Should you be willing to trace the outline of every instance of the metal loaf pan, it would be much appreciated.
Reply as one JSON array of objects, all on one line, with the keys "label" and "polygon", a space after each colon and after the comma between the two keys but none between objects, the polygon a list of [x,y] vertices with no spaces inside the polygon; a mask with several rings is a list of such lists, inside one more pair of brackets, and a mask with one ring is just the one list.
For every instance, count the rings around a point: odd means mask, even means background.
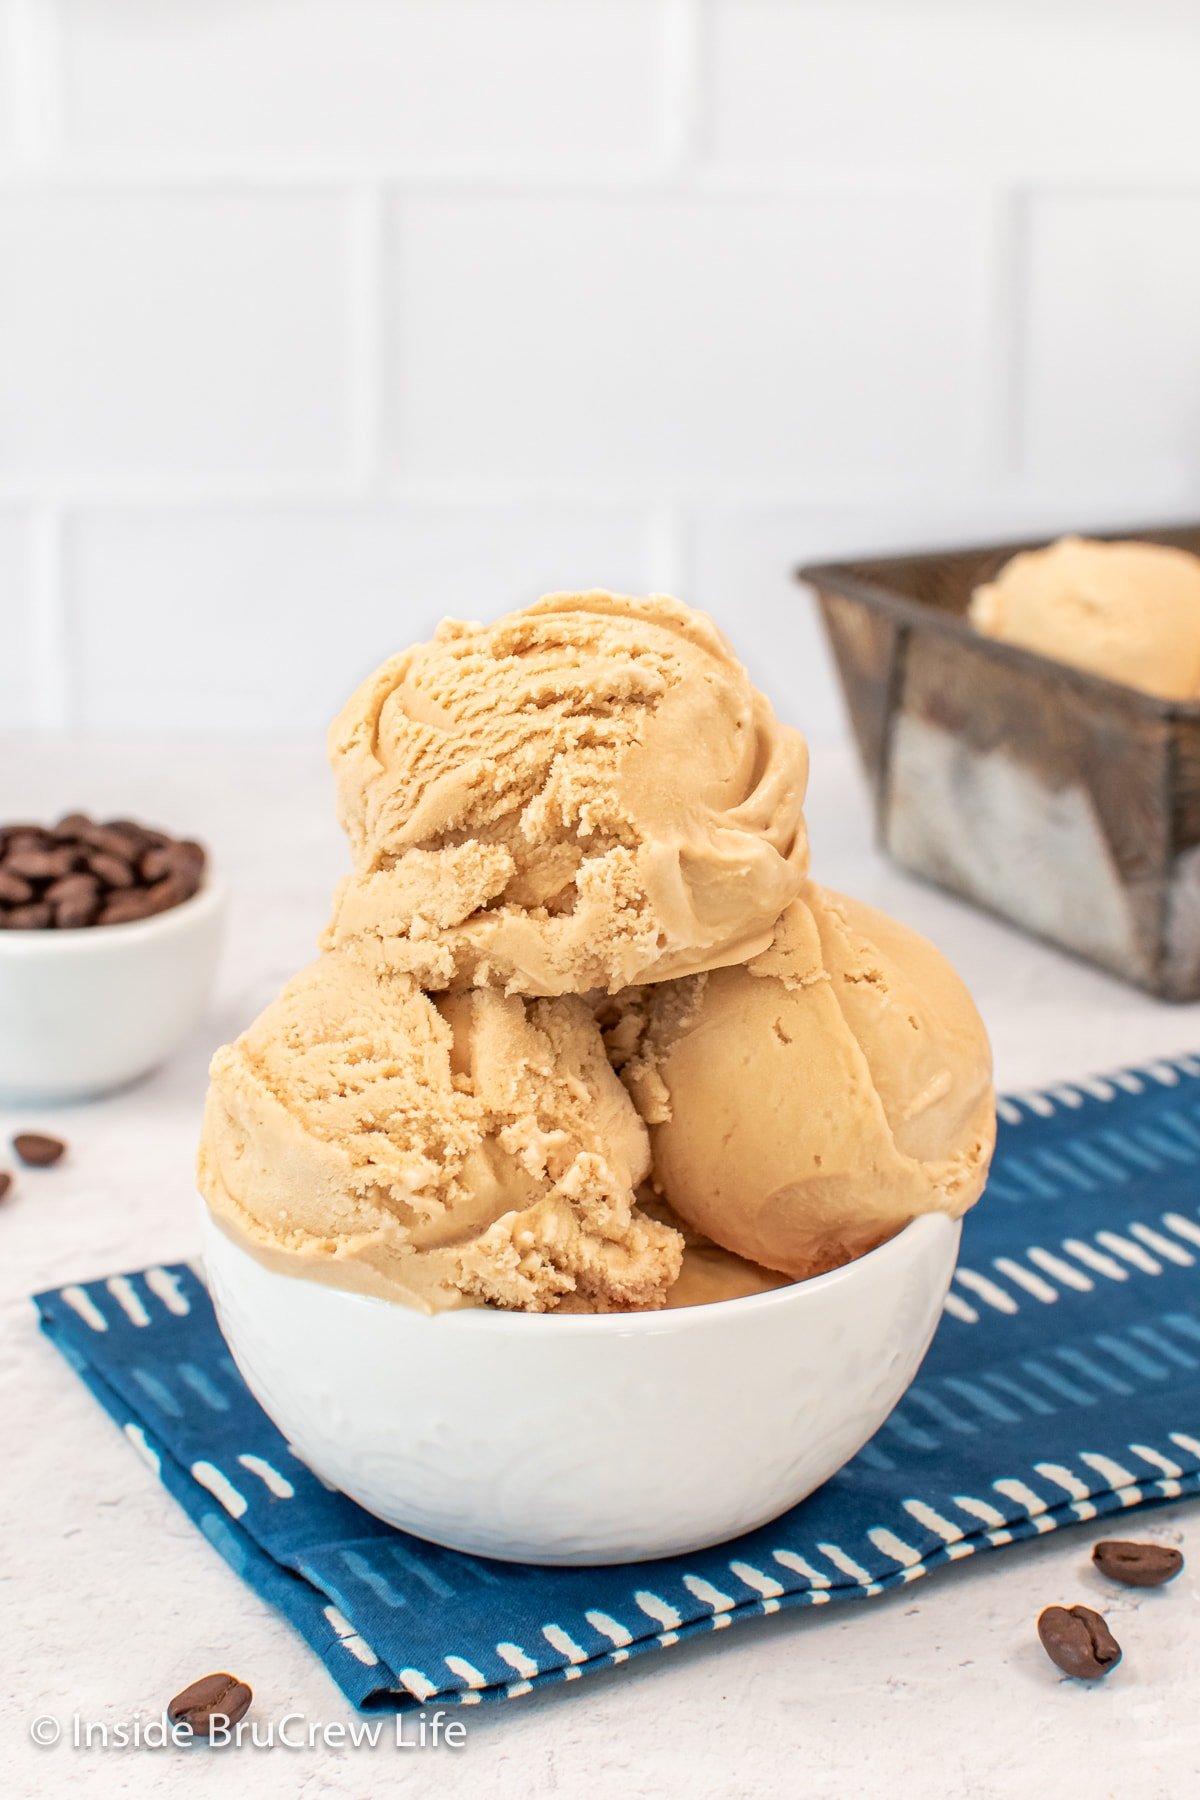
[{"label": "metal loaf pan", "polygon": [[[1165,999],[1200,998],[1200,702],[1169,702],[975,633],[966,615],[972,592],[1019,550],[1037,547],[1044,540],[807,566],[797,576],[816,590],[864,768],[873,792],[879,842],[904,868]],[[1139,539],[1200,553],[1200,525],[1090,535]]]}]

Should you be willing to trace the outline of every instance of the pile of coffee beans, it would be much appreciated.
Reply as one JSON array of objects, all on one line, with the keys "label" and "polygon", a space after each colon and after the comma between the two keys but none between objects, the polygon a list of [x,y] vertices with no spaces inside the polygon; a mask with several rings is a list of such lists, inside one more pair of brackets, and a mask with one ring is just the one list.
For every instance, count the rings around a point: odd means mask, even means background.
[{"label": "pile of coffee beans", "polygon": [[[1045,1608],[1037,1620],[1038,1636],[1049,1657],[1066,1675],[1088,1681],[1100,1680],[1121,1662],[1122,1651],[1102,1615],[1083,1605],[1067,1607],[1056,1605]],[[1181,1551],[1167,1546],[1121,1540],[1100,1540],[1093,1548],[1093,1565],[1099,1573],[1126,1587],[1160,1587],[1173,1580],[1185,1566]]]},{"label": "pile of coffee beans", "polygon": [[207,854],[201,845],[123,818],[99,822],[80,812],[65,815],[55,826],[18,823],[0,827],[0,930],[63,929],[114,925],[144,919],[178,905],[195,895],[203,880]]}]

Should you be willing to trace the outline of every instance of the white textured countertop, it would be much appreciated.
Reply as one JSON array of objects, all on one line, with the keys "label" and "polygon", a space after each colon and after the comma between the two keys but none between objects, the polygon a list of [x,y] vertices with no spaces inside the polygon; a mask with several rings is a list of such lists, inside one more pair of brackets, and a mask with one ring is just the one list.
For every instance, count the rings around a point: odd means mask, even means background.
[{"label": "white textured countertop", "polygon": [[[1034,1618],[1046,1603],[1098,1602],[1087,1559],[1094,1526],[958,1564],[893,1595],[842,1609],[775,1616],[551,1692],[468,1713],[465,1748],[208,1752],[35,1748],[28,1729],[38,1715],[110,1722],[154,1715],[180,1685],[211,1668],[228,1668],[254,1685],[256,1718],[343,1721],[349,1708],[299,1638],[239,1581],[201,1537],[40,1335],[27,1296],[39,1288],[194,1252],[191,1163],[209,1050],[241,1027],[310,952],[343,858],[319,745],[0,742],[0,818],[51,816],[82,804],[204,835],[235,892],[223,982],[210,1022],[167,1068],[138,1088],[87,1107],[0,1117],[0,1133],[41,1126],[70,1140],[68,1162],[23,1178],[0,1210],[0,1409],[8,1450],[0,1498],[4,1787],[17,1795],[205,1793],[335,1795],[427,1790],[450,1795],[791,1796],[1023,1796],[1049,1790],[1153,1798],[1189,1792],[1200,1775],[1195,1689],[1200,1653],[1200,1511],[1185,1505],[1147,1516],[1144,1535],[1190,1546],[1194,1564],[1170,1591],[1106,1595],[1103,1603],[1127,1654],[1119,1672],[1099,1689],[1061,1681],[1035,1642]],[[1200,1046],[1200,1007],[1166,1008],[896,874],[871,848],[866,800],[848,749],[817,752],[809,817],[816,875],[894,912],[932,937],[955,961],[975,993],[993,1037],[1001,1086],[1033,1086]],[[237,1755],[236,1776],[213,1760]]]}]

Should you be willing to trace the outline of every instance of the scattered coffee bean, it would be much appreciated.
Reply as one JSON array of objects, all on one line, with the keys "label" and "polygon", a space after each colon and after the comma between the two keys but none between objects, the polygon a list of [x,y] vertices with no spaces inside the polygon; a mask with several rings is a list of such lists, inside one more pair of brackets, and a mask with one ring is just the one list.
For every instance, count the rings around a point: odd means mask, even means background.
[{"label": "scattered coffee bean", "polygon": [[1068,1608],[1056,1605],[1044,1609],[1037,1622],[1038,1635],[1050,1659],[1069,1676],[1085,1680],[1097,1680],[1111,1671],[1121,1659],[1122,1651],[1109,1630],[1103,1617],[1092,1609],[1079,1605]]},{"label": "scattered coffee bean", "polygon": [[11,1188],[13,1179],[11,1172],[0,1170],[0,1200],[3,1200]]},{"label": "scattered coffee bean", "polygon": [[12,1138],[12,1147],[22,1162],[31,1167],[45,1167],[57,1163],[65,1153],[67,1147],[64,1141],[48,1135],[33,1133],[21,1133]]},{"label": "scattered coffee bean", "polygon": [[172,1724],[187,1724],[196,1736],[208,1738],[216,1722],[231,1727],[243,1718],[252,1701],[253,1695],[250,1686],[227,1673],[219,1672],[205,1676],[187,1686],[169,1702],[167,1712]]},{"label": "scattered coffee bean", "polygon": [[78,928],[125,923],[147,918],[181,904],[201,888],[207,855],[196,841],[176,838],[127,818],[99,822],[80,811],[64,815],[52,829],[22,822],[0,827],[0,929]]},{"label": "scattered coffee bean", "polygon": [[1147,1543],[1138,1543],[1120,1540],[1104,1540],[1094,1544],[1092,1560],[1100,1572],[1109,1578],[1125,1585],[1139,1587],[1158,1587],[1174,1579],[1182,1570],[1184,1558],[1178,1549]]}]

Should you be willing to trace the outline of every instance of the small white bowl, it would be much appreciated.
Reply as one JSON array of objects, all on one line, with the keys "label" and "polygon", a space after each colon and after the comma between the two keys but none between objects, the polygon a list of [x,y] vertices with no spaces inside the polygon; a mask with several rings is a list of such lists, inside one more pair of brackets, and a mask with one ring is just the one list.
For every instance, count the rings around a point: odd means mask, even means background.
[{"label": "small white bowl", "polygon": [[158,1065],[197,1022],[210,996],[217,966],[225,907],[224,885],[210,880],[193,898],[145,920],[104,927],[0,932],[0,1100],[22,1104],[88,1099],[128,1083]]},{"label": "small white bowl", "polygon": [[311,1470],[383,1520],[443,1546],[504,1560],[551,1564],[610,1564],[687,1553],[756,1528],[797,1503],[837,1471],[881,1425],[911,1382],[931,1340],[955,1263],[961,1226],[941,1215],[922,1216],[877,1250],[837,1271],[766,1294],[685,1309],[626,1315],[529,1315],[471,1308],[434,1316],[269,1268],[230,1238],[202,1208],[204,1260],[218,1319],[238,1367],[261,1405]]}]

